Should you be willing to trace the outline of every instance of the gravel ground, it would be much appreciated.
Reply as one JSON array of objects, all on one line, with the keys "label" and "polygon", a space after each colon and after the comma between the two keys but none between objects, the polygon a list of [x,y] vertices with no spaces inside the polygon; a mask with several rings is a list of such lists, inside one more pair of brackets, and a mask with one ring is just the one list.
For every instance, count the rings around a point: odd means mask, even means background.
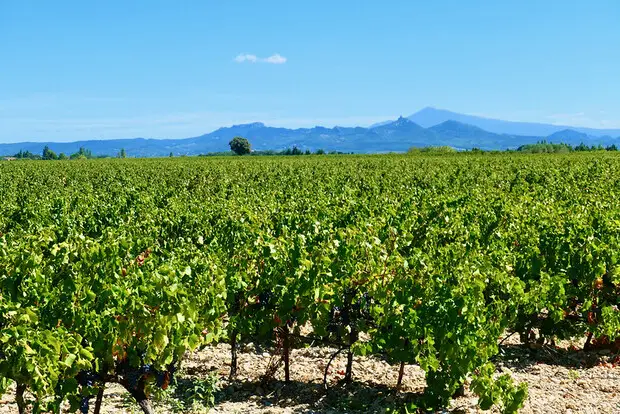
[{"label": "gravel ground", "polygon": [[[264,384],[261,379],[272,359],[268,352],[245,345],[239,354],[238,377],[234,382],[227,381],[230,357],[230,347],[222,343],[192,355],[186,363],[183,374],[186,379],[201,378],[214,374],[221,378],[216,404],[208,413],[278,413],[379,413],[399,402],[411,400],[424,389],[424,374],[418,366],[406,366],[402,389],[398,393],[393,390],[398,374],[398,368],[376,358],[354,358],[354,383],[345,387],[338,384],[345,370],[346,358],[343,354],[336,358],[330,368],[329,382],[330,390],[326,395],[322,388],[323,371],[329,357],[336,349],[315,347],[293,350],[291,354],[291,384],[283,384],[283,369],[279,369],[272,381]],[[618,356],[605,351],[589,353],[567,350],[568,343],[558,348],[528,349],[513,341],[503,348],[503,354],[497,364],[502,371],[510,372],[516,382],[528,382],[530,395],[521,413],[620,413],[620,364],[611,364]],[[119,385],[111,385],[106,389],[103,412],[117,414],[138,412],[125,391]],[[465,397],[456,398],[446,412],[461,413],[477,413],[476,398],[466,389]],[[0,414],[18,413],[11,394],[0,397]],[[160,403],[154,403],[159,413],[171,412],[170,407]]]}]

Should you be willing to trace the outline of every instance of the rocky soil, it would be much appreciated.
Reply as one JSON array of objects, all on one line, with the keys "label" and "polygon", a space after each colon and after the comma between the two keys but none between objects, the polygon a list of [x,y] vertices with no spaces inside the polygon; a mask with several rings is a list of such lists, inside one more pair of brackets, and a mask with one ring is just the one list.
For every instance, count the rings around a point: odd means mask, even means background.
[{"label": "rocky soil", "polygon": [[[373,357],[356,358],[354,362],[354,383],[344,386],[339,382],[343,377],[346,361],[344,354],[337,357],[330,368],[328,378],[329,392],[323,391],[323,374],[327,361],[335,349],[315,346],[293,350],[291,356],[291,383],[284,384],[282,366],[272,380],[265,382],[262,377],[270,364],[278,362],[266,351],[247,344],[240,350],[237,379],[231,382],[227,381],[230,359],[230,348],[223,343],[192,355],[184,366],[182,377],[188,381],[213,375],[220,377],[215,406],[209,410],[199,410],[189,412],[234,413],[379,413],[404,401],[413,401],[423,390],[425,377],[418,366],[406,366],[401,392],[394,391],[399,368]],[[620,413],[620,358],[608,351],[590,352],[568,350],[571,344],[563,344],[558,348],[544,347],[533,349],[514,342],[505,344],[497,364],[502,371],[510,372],[515,381],[529,383],[529,396],[522,413]],[[137,408],[123,389],[116,384],[106,388],[103,412],[108,413],[138,413]],[[445,412],[462,413],[477,413],[476,398],[466,389],[465,397],[456,398]],[[11,394],[0,397],[0,413],[18,413]],[[173,411],[167,401],[154,402],[158,412],[165,413]]]}]

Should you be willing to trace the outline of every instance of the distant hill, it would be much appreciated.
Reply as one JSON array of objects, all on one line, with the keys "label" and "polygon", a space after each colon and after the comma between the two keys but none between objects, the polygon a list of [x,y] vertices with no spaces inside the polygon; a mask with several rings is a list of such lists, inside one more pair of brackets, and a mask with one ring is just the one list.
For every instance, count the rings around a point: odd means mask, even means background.
[{"label": "distant hill", "polygon": [[234,136],[242,136],[249,139],[254,150],[281,150],[295,146],[303,150],[319,150],[364,153],[403,152],[411,147],[436,146],[451,146],[458,149],[478,148],[488,150],[500,150],[513,148],[543,140],[556,143],[564,142],[573,145],[583,143],[587,145],[620,145],[620,131],[613,131],[566,128],[550,125],[512,122],[475,117],[431,108],[426,108],[407,118],[401,117],[394,121],[387,121],[367,128],[359,127],[321,127],[291,129],[267,126],[260,122],[223,127],[204,135],[183,139],[150,139],[144,138],[80,141],[67,143],[41,142],[31,142],[0,144],[0,155],[14,155],[21,150],[40,154],[46,145],[57,153],[74,154],[83,146],[96,155],[116,155],[123,148],[129,157],[152,157],[173,155],[195,155],[229,150],[228,143]]},{"label": "distant hill", "polygon": [[404,151],[413,146],[421,146],[438,145],[442,142],[441,138],[433,131],[422,127],[406,118],[401,117],[398,120],[375,127],[370,130],[378,135],[385,144],[389,144],[391,148],[403,148],[393,151]]},{"label": "distant hill", "polygon": [[574,146],[584,143],[590,146],[595,145],[609,145],[615,143],[617,146],[620,139],[615,139],[610,136],[595,136],[574,130],[570,129],[566,129],[559,131],[552,134],[545,139],[550,142],[561,142],[573,145]]},{"label": "distant hill", "polygon": [[483,149],[500,149],[513,148],[516,142],[520,143],[519,145],[534,143],[541,139],[539,137],[521,136],[505,134],[499,134],[487,131],[475,126],[452,120],[448,120],[440,124],[428,128],[443,138],[447,145],[463,148],[468,148],[477,147]]},{"label": "distant hill", "polygon": [[412,121],[426,128],[434,126],[449,120],[457,121],[466,124],[476,126],[487,131],[502,134],[532,136],[545,137],[560,131],[569,129],[584,133],[588,135],[596,137],[605,136],[611,136],[615,137],[620,136],[620,129],[596,129],[580,127],[573,127],[539,123],[517,122],[501,120],[457,113],[445,110],[427,107],[408,117]]}]

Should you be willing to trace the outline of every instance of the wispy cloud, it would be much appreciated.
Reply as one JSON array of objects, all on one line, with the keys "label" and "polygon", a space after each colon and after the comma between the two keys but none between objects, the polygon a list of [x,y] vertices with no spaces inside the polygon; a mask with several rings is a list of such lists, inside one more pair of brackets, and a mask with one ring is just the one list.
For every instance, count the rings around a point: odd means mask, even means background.
[{"label": "wispy cloud", "polygon": [[581,127],[597,129],[620,129],[620,119],[612,119],[605,110],[587,112],[583,111],[577,112],[567,112],[550,114],[546,114],[539,110],[519,110],[506,113],[475,113],[469,112],[468,114],[485,118],[498,119],[515,122],[529,122],[551,124],[558,126],[577,127]]},{"label": "wispy cloud", "polygon": [[262,60],[266,63],[277,64],[283,64],[287,62],[287,58],[284,57],[279,54],[274,54]]},{"label": "wispy cloud", "polygon": [[583,112],[579,112],[575,113],[561,113],[549,115],[546,117],[551,120],[564,122],[567,120],[581,120],[585,118],[586,114]]},{"label": "wispy cloud", "polygon": [[562,125],[579,127],[600,128],[604,129],[609,128],[620,128],[620,121],[618,120],[605,119],[600,116],[605,116],[605,112],[603,110],[598,114],[593,115],[584,112],[570,113],[559,113],[546,116],[546,121],[556,125]]},{"label": "wispy cloud", "polygon": [[205,111],[201,112],[164,113],[141,116],[113,117],[61,117],[57,118],[41,117],[0,117],[0,124],[4,125],[0,133],[0,143],[28,141],[50,141],[63,142],[90,139],[107,139],[137,137],[166,138],[181,138],[197,136],[210,132],[218,128],[238,124],[242,124],[260,121],[270,126],[294,128],[312,127],[318,125],[327,127],[340,126],[365,126],[388,119],[394,119],[393,115],[376,116],[308,117],[310,118],[290,116],[276,112],[248,112]]},{"label": "wispy cloud", "polygon": [[345,127],[350,127],[359,126],[366,127],[379,122],[396,119],[395,114],[372,116],[341,116],[337,117],[329,116],[305,117],[290,117],[283,114],[271,114],[271,116],[266,116],[260,120],[270,126],[290,128],[310,128],[315,126],[334,127],[338,126]]},{"label": "wispy cloud", "polygon": [[263,58],[261,58],[253,54],[239,54],[234,60],[235,62],[240,63],[260,63],[279,64],[283,64],[287,62],[287,58],[277,53],[270,56]]},{"label": "wispy cloud", "polygon": [[53,94],[34,94],[36,95],[21,96],[8,99],[0,99],[0,116],[2,112],[13,111],[18,111],[47,110],[52,108],[65,107],[73,105],[83,106],[88,104],[115,103],[124,101],[124,99],[119,97],[84,96],[68,94],[59,95]]},{"label": "wispy cloud", "polygon": [[256,55],[250,54],[240,54],[235,58],[235,62],[240,63],[248,62],[252,63],[256,63],[258,61],[258,57]]}]

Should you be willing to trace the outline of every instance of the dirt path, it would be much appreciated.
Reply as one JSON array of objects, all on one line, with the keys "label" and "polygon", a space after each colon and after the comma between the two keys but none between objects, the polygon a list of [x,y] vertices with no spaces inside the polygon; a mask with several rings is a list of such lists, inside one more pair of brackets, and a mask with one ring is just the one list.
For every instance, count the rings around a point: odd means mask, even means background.
[{"label": "dirt path", "polygon": [[[329,377],[330,391],[325,395],[322,387],[323,371],[328,358],[335,349],[315,347],[293,350],[291,357],[291,384],[284,385],[282,368],[277,372],[274,381],[262,385],[261,379],[271,359],[270,354],[247,345],[239,354],[238,379],[232,383],[227,381],[230,357],[228,345],[222,344],[191,355],[184,368],[184,378],[203,378],[213,373],[221,378],[216,404],[209,412],[216,413],[359,413],[383,412],[395,403],[412,399],[424,388],[424,373],[416,366],[406,366],[402,389],[399,394],[393,390],[398,374],[398,368],[376,358],[356,358],[354,364],[354,383],[346,387],[339,386],[337,381],[343,377],[346,361],[345,355],[334,359]],[[529,396],[522,413],[620,413],[620,366],[614,366],[610,363],[616,356],[610,354],[575,352],[547,348],[532,350],[513,344],[506,347],[498,365],[502,370],[510,372],[515,381],[529,383]],[[106,389],[103,412],[111,414],[137,413],[135,406],[122,388],[114,384]],[[465,396],[454,400],[448,412],[477,414],[476,399],[467,389]],[[17,413],[11,394],[0,398],[0,414]],[[169,407],[155,403],[159,413],[171,412]]]}]

